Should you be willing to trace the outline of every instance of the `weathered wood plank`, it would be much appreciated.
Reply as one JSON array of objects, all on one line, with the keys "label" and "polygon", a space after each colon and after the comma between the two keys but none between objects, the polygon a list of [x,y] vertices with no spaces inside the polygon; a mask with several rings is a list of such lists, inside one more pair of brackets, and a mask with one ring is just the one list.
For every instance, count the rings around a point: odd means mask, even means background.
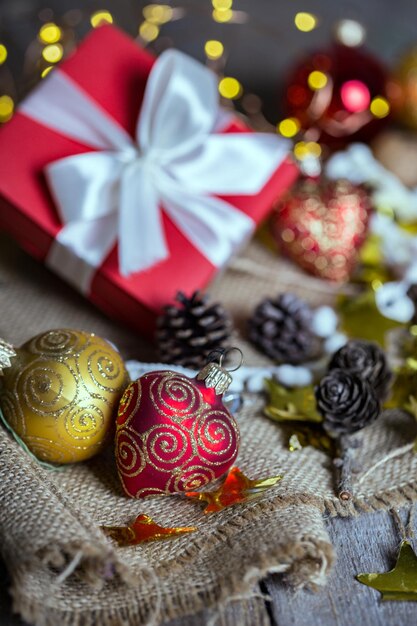
[{"label": "weathered wood plank", "polygon": [[306,591],[290,592],[282,579],[275,575],[266,578],[265,585],[272,599],[270,608],[275,621],[280,626],[288,626],[293,623],[299,626],[349,626],[354,623],[363,626],[406,626],[417,623],[417,605],[411,602],[380,602],[380,593],[355,581],[355,574],[360,573],[389,571],[395,564],[400,538],[391,516],[386,512],[380,512],[353,519],[337,519],[329,521],[329,530],[338,555],[337,561],[326,588],[317,594]]}]

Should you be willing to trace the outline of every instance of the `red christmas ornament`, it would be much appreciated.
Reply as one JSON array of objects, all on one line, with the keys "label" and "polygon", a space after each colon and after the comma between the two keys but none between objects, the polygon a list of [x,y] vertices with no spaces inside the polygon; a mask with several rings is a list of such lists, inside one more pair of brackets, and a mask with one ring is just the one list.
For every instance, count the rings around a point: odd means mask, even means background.
[{"label": "red christmas ornament", "polygon": [[272,219],[272,228],[274,237],[280,249],[305,270],[326,279],[338,281],[347,280],[355,267],[358,250],[364,241],[366,234],[371,206],[369,197],[365,190],[344,180],[334,181],[318,181],[314,179],[302,179],[293,189],[276,207],[276,212]]},{"label": "red christmas ornament", "polygon": [[159,495],[165,495],[194,490],[207,485],[228,471],[235,461],[238,452],[239,430],[235,420],[223,404],[222,397],[232,380],[229,372],[222,368],[223,353],[218,364],[209,362],[194,379],[172,371],[159,371],[146,374],[128,386],[121,400],[118,413],[115,450],[118,471],[124,490],[128,496],[138,498]]},{"label": "red christmas ornament", "polygon": [[301,129],[305,131],[310,131],[306,138],[310,140],[332,145],[332,147],[341,147],[351,141],[368,140],[376,134],[384,124],[390,109],[386,92],[387,72],[380,62],[364,50],[336,43],[327,49],[315,52],[297,66],[289,78],[285,92],[285,114],[297,119]]}]

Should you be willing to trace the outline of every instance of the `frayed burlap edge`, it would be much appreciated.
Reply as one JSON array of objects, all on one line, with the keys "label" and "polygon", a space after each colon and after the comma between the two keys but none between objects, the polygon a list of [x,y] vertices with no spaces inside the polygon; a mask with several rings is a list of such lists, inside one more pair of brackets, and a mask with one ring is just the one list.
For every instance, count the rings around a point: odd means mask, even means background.
[{"label": "frayed burlap edge", "polygon": [[[253,591],[255,585],[269,574],[279,573],[284,574],[291,585],[297,588],[308,587],[315,590],[324,585],[334,559],[333,547],[329,542],[312,540],[308,538],[299,541],[278,545],[273,553],[262,555],[246,570],[243,576],[234,576],[224,581],[223,586],[205,593],[194,591],[187,599],[187,607],[177,602],[175,598],[164,598],[162,611],[162,598],[156,598],[154,612],[144,611],[136,604],[119,608],[98,610],[87,614],[64,610],[46,611],[42,602],[20,593],[19,581],[15,580],[10,590],[13,600],[13,609],[21,615],[23,619],[38,626],[94,626],[98,625],[103,626],[149,626],[205,609],[212,613],[210,622],[214,624],[221,619],[221,614],[228,605],[234,602],[245,603],[257,598],[260,594]],[[254,622],[253,611],[248,612],[242,611],[242,616],[239,626],[258,626],[258,622]],[[155,574],[155,584],[159,580]]]}]

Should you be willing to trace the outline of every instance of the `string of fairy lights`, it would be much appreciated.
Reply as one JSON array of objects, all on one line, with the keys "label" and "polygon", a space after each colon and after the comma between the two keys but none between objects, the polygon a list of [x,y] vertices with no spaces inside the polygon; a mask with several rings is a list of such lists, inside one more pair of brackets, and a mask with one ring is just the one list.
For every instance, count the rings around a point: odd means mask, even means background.
[{"label": "string of fairy lights", "polygon": [[[210,39],[202,42],[207,63],[219,76],[218,89],[224,103],[233,106],[233,101],[239,101],[239,106],[258,129],[275,131],[284,137],[294,139],[294,155],[299,161],[309,157],[320,158],[322,148],[318,141],[296,140],[300,132],[300,122],[294,117],[282,119],[274,126],[267,121],[262,113],[262,100],[255,94],[247,93],[239,80],[225,72],[226,62],[230,52],[227,48],[227,44],[219,39]],[[102,9],[86,17],[82,10],[75,9],[56,21],[44,18],[52,17],[47,10],[39,17],[44,20],[30,49],[33,59],[31,66],[31,86],[38,80],[44,79],[54,68],[76,45],[75,26],[87,18],[92,28],[96,28],[105,23],[114,23],[114,18],[110,10]],[[142,20],[138,28],[137,40],[141,45],[146,46],[158,40],[165,25],[173,21],[186,18],[193,9],[190,5],[185,7],[151,3],[145,6],[142,11]],[[212,0],[204,7],[210,19],[219,24],[241,24],[250,21],[250,15],[243,11],[234,9],[233,0]],[[339,22],[337,29],[337,36],[345,45],[358,46],[363,42],[365,35],[364,27],[356,21],[346,19]],[[304,33],[310,32],[320,25],[319,17],[308,12],[296,12],[293,19],[293,27]],[[0,92],[0,124],[9,121],[14,114],[16,95]],[[379,118],[387,116],[390,110],[388,101],[383,96],[370,101],[369,109],[372,115]],[[314,92],[325,88],[328,78],[324,72],[312,71],[308,78],[308,86]],[[8,52],[6,45],[0,41],[0,70],[7,66]]]}]

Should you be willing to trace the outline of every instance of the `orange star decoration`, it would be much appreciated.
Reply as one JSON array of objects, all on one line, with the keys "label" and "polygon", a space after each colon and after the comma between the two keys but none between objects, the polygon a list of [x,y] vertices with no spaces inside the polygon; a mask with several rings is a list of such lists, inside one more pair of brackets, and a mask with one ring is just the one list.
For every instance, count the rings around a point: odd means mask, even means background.
[{"label": "orange star decoration", "polygon": [[159,525],[149,516],[145,514],[140,514],[133,523],[127,526],[102,526],[101,529],[105,534],[118,543],[121,547],[135,545],[145,542],[152,541],[157,541],[172,538],[184,534],[196,531],[196,527],[182,527],[166,528]]},{"label": "orange star decoration", "polygon": [[233,467],[229,472],[223,484],[217,490],[206,492],[186,492],[186,496],[197,501],[207,502],[207,506],[204,510],[204,514],[218,512],[227,507],[246,502],[254,499],[258,497],[266,490],[276,485],[282,478],[280,475],[258,480],[250,480],[238,467]]}]

